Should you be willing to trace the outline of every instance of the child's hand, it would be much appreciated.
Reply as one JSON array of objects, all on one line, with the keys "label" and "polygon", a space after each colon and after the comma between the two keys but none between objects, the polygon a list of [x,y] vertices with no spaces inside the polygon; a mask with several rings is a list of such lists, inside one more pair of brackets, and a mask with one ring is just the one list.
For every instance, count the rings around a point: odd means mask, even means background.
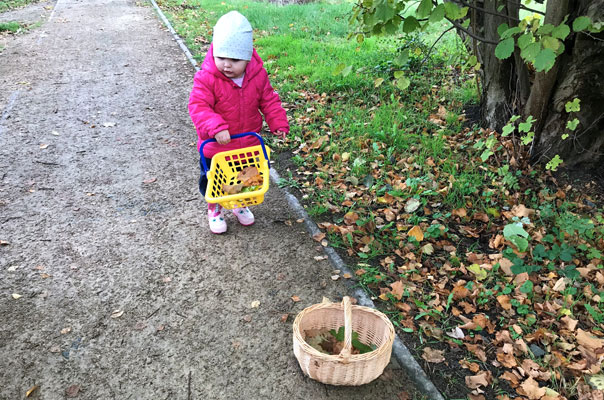
[{"label": "child's hand", "polygon": [[279,131],[279,130],[273,133],[275,134],[275,135],[284,140],[287,134],[287,132]]},{"label": "child's hand", "polygon": [[219,132],[214,136],[214,137],[219,144],[223,145],[228,144],[231,140],[230,134],[228,130],[224,130]]}]

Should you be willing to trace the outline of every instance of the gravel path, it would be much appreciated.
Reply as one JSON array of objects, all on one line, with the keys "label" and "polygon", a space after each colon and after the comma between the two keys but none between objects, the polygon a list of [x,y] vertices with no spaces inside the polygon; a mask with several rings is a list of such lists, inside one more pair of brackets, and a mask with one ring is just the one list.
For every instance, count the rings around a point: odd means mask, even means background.
[{"label": "gravel path", "polygon": [[22,399],[30,388],[37,386],[29,398],[42,399],[282,399],[397,399],[400,393],[414,390],[400,368],[391,364],[379,380],[359,388],[325,386],[303,376],[292,353],[291,324],[297,312],[325,297],[335,300],[350,292],[344,280],[331,281],[332,269],[327,261],[314,259],[323,254],[291,212],[281,191],[273,184],[264,203],[254,209],[258,222],[252,227],[242,227],[229,215],[229,234],[213,236],[206,227],[204,207],[196,188],[198,173],[195,137],[186,106],[195,71],[151,9],[127,0],[60,0],[31,6],[45,15],[43,26],[9,40],[0,57],[0,322],[0,399]]}]

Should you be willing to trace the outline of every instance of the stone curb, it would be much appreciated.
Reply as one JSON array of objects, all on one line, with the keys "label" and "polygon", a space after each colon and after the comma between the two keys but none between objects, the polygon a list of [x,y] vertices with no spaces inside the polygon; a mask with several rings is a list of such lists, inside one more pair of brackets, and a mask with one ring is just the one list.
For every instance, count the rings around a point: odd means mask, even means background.
[{"label": "stone curb", "polygon": [[[393,354],[395,358],[405,371],[408,376],[417,385],[420,390],[432,400],[445,400],[438,390],[430,380],[421,367],[413,357],[398,335],[395,335],[393,347]],[[311,218],[295,196],[286,189],[282,188],[289,206],[294,210],[296,217],[304,220],[305,227],[311,236],[321,232],[317,225]],[[187,58],[196,70],[200,70],[197,64],[190,51],[176,32],[157,4],[155,0],[149,0],[155,9],[161,20],[171,33]],[[343,272],[351,275],[355,275],[345,264],[333,247],[323,247],[324,251],[333,267]],[[376,309],[375,305],[369,296],[360,288],[357,287],[353,289],[353,294],[360,305]],[[281,178],[274,168],[270,170],[270,177],[274,184],[278,184]]]}]

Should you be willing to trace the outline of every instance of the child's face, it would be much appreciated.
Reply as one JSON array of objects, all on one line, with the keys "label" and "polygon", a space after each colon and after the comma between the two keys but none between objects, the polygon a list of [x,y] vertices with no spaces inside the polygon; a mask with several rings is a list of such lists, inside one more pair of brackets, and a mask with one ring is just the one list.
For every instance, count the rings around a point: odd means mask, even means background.
[{"label": "child's face", "polygon": [[214,56],[214,58],[217,69],[227,77],[233,79],[240,78],[244,74],[248,61],[244,60],[239,60],[235,59],[225,58]]}]

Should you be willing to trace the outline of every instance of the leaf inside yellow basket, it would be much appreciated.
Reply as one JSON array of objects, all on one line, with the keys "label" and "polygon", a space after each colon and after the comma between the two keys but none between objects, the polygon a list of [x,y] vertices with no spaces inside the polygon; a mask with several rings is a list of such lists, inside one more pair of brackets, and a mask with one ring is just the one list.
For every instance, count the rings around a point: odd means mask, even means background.
[{"label": "leaf inside yellow basket", "polygon": [[222,188],[224,193],[229,194],[235,194],[241,192],[243,186],[242,184],[238,184],[232,185],[224,184]]},{"label": "leaf inside yellow basket", "polygon": [[238,180],[245,181],[254,177],[254,176],[259,175],[259,170],[255,167],[247,167],[238,173],[237,178]]}]

